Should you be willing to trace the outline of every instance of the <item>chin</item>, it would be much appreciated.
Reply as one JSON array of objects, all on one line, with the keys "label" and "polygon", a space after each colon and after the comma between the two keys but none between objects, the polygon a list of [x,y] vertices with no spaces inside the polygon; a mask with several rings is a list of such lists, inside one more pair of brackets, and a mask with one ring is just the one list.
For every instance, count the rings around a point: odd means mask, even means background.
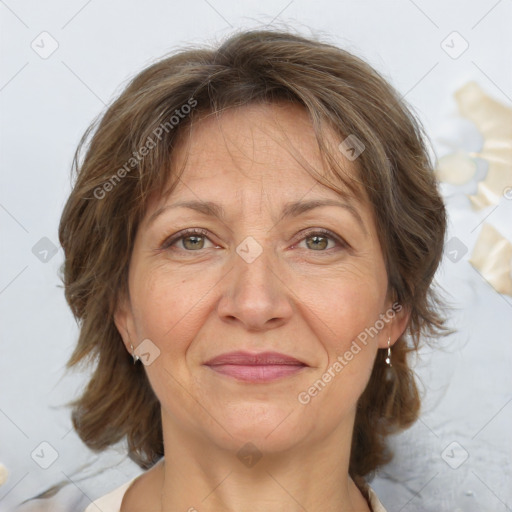
[{"label": "chin", "polygon": [[259,450],[266,453],[276,453],[289,449],[301,441],[304,437],[304,424],[298,422],[299,414],[294,414],[292,406],[285,407],[275,404],[238,404],[218,420],[226,430],[221,429],[221,438],[216,440],[217,444],[231,451],[238,452],[246,443],[251,443]]}]

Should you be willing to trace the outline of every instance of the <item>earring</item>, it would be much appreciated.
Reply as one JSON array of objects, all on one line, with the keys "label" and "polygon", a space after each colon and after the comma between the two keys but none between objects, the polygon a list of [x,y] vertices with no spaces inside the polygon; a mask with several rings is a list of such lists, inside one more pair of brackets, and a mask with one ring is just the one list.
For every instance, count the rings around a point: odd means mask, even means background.
[{"label": "earring", "polygon": [[390,337],[388,337],[387,358],[386,356],[385,363],[390,367],[392,367],[391,360],[391,354],[390,341]]},{"label": "earring", "polygon": [[136,364],[140,359],[140,357],[139,356],[135,354],[134,348],[132,343],[130,343],[131,353],[131,354],[133,358],[133,363]]}]

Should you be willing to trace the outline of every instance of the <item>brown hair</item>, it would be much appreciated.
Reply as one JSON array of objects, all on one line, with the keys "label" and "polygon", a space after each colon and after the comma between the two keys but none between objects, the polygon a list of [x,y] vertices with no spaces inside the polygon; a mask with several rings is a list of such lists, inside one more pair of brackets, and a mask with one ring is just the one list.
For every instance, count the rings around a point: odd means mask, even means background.
[{"label": "brown hair", "polygon": [[[59,238],[65,253],[62,275],[67,300],[80,325],[79,341],[66,367],[71,368],[84,360],[95,364],[94,373],[80,398],[72,402],[72,422],[81,439],[93,450],[101,450],[126,438],[130,457],[145,469],[164,455],[159,403],[141,364],[134,366],[112,319],[117,303],[127,292],[128,269],[136,230],[152,194],[161,194],[170,178],[177,182],[177,170],[169,166],[177,135],[187,130],[200,113],[219,113],[222,109],[258,102],[288,101],[302,105],[310,116],[320,149],[335,177],[334,181],[318,175],[317,180],[340,193],[340,181],[355,190],[340,168],[341,152],[333,152],[324,138],[326,126],[336,131],[341,140],[352,134],[366,147],[355,162],[359,171],[358,182],[371,202],[388,274],[390,295],[411,313],[407,329],[394,345],[391,376],[386,376],[385,353],[380,349],[368,384],[358,403],[350,462],[350,475],[361,478],[391,458],[384,441],[388,434],[411,425],[419,415],[420,400],[414,376],[406,360],[407,353],[418,348],[419,339],[443,333],[444,321],[439,312],[440,301],[432,288],[432,279],[441,258],[446,225],[445,210],[439,194],[421,126],[393,88],[366,62],[335,46],[281,31],[246,31],[234,35],[216,49],[186,49],[153,64],[136,76],[82,139],[73,160],[77,179],[60,219]],[[88,146],[81,162],[83,147]]]}]

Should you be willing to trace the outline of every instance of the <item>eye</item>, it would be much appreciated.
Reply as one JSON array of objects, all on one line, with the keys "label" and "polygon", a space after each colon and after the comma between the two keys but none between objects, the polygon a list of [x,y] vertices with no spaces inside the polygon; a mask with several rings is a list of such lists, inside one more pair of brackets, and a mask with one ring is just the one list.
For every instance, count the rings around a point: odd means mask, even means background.
[{"label": "eye", "polygon": [[[183,250],[187,252],[192,252],[207,248],[205,245],[205,240],[212,241],[206,236],[209,232],[205,229],[195,228],[189,228],[173,235],[165,239],[161,245],[162,250],[170,249],[181,241],[181,247],[175,247],[179,250]],[[336,245],[340,248],[349,248],[349,245],[342,239],[330,231],[322,228],[315,228],[302,235],[299,242],[305,242],[307,248],[314,252],[330,252]],[[329,247],[329,242],[333,242],[334,246]],[[294,246],[300,245],[298,243]]]},{"label": "eye", "polygon": [[[302,235],[300,242],[305,242],[306,248],[311,250],[314,252],[326,252],[338,245],[339,248],[349,248],[348,244],[338,236],[328,230],[315,228]],[[334,246],[329,247],[329,242],[333,242]]]},{"label": "eye", "polygon": [[192,252],[205,248],[204,245],[205,240],[209,240],[206,235],[208,231],[204,229],[194,228],[189,228],[174,235],[166,239],[161,246],[161,249],[169,249],[178,242],[182,242],[180,247],[177,248]]}]

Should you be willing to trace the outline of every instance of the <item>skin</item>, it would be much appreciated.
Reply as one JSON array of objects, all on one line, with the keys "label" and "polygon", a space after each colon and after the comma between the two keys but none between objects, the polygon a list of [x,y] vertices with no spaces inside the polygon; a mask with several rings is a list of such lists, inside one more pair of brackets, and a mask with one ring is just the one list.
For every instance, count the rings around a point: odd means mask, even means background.
[{"label": "skin", "polygon": [[[196,510],[200,512],[239,511],[369,511],[368,505],[348,474],[349,457],[356,404],[369,379],[377,350],[395,342],[407,324],[405,309],[384,326],[325,387],[305,405],[298,402],[298,393],[305,391],[350,348],[352,341],[392,306],[387,294],[387,276],[371,207],[364,195],[362,200],[344,198],[315,181],[291,154],[297,152],[319,171],[323,169],[311,122],[302,108],[289,104],[247,106],[225,110],[220,116],[209,116],[194,125],[190,137],[182,141],[173,154],[174,164],[186,166],[176,189],[168,196],[153,199],[137,232],[129,272],[129,297],[119,305],[114,318],[128,351],[148,338],[161,353],[144,369],[161,406],[166,459],[139,477],[124,496],[122,512]],[[246,383],[218,374],[203,364],[210,358],[234,350],[277,351],[304,361],[309,366],[294,375],[268,383]],[[324,205],[295,217],[278,220],[285,202],[328,198],[351,204],[360,219],[347,208]],[[222,220],[185,208],[166,209],[150,222],[151,216],[163,206],[184,200],[213,201],[223,206],[227,216]],[[250,264],[235,250],[250,235],[263,250]],[[243,464],[236,453],[250,441],[262,456],[251,468]],[[204,236],[189,234],[162,249],[164,240],[186,228],[203,228],[209,232]],[[316,240],[308,228],[326,228],[346,243],[331,238]],[[339,153],[346,172],[355,176],[356,168]]]}]

